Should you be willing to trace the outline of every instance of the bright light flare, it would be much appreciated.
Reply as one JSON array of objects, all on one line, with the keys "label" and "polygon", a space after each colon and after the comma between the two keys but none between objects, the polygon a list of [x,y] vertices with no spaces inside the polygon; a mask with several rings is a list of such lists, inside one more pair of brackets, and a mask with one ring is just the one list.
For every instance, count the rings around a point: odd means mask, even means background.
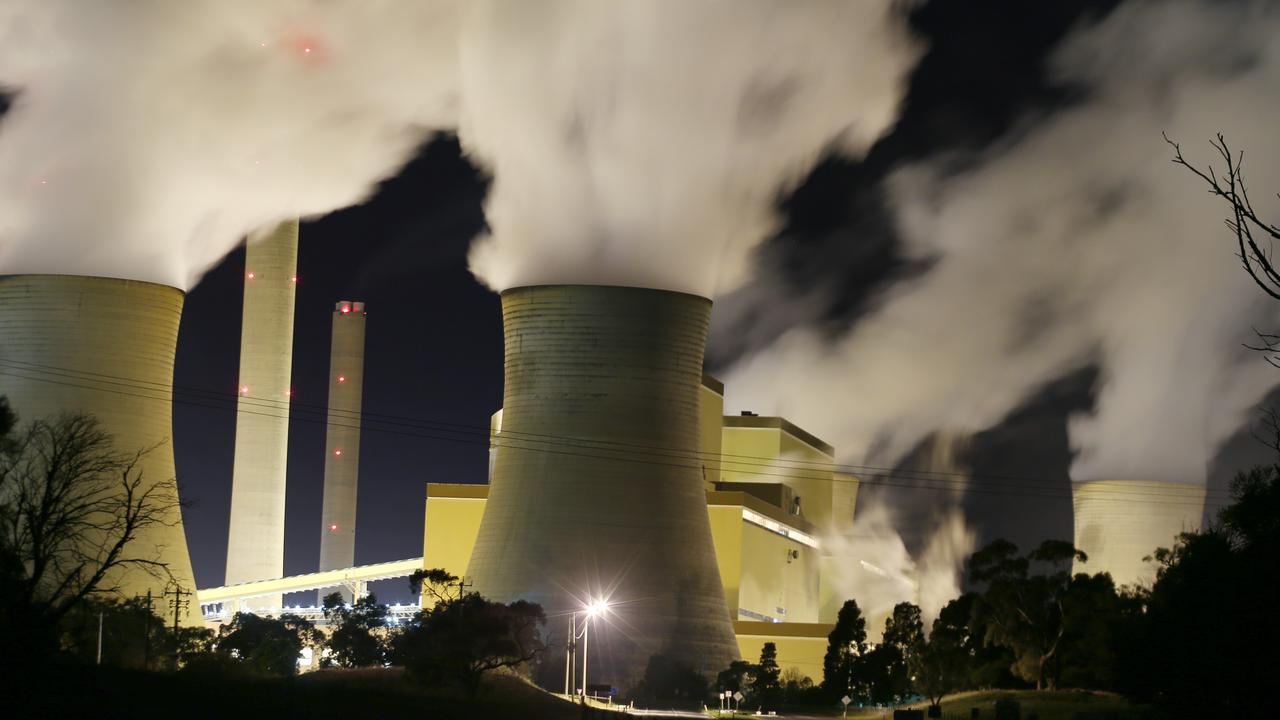
[{"label": "bright light flare", "polygon": [[594,617],[604,614],[609,608],[609,603],[603,599],[595,599],[588,604],[586,611],[589,617]]}]

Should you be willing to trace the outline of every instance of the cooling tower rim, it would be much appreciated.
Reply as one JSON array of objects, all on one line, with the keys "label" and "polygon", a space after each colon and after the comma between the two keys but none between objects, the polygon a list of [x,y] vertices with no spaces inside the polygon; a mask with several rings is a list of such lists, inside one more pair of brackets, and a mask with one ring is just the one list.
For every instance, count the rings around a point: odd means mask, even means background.
[{"label": "cooling tower rim", "polygon": [[603,283],[547,283],[516,286],[502,290],[499,294],[504,299],[509,295],[540,290],[567,289],[603,288],[652,293],[671,296],[683,296],[691,299],[695,299],[710,304],[714,302],[706,296],[686,292],[639,286],[618,285]]},{"label": "cooling tower rim", "polygon": [[1165,493],[1171,495],[1178,495],[1203,500],[1207,493],[1207,483],[1153,480],[1119,479],[1096,479],[1086,481],[1072,482],[1072,493],[1074,498],[1096,498],[1112,493],[1129,494],[1146,492],[1151,493]]},{"label": "cooling tower rim", "polygon": [[85,275],[66,273],[0,273],[0,282],[25,278],[57,279],[62,278],[68,279],[100,281],[111,283],[121,283],[155,287],[176,291],[185,297],[186,293],[184,289],[168,284],[142,280],[109,276]]}]

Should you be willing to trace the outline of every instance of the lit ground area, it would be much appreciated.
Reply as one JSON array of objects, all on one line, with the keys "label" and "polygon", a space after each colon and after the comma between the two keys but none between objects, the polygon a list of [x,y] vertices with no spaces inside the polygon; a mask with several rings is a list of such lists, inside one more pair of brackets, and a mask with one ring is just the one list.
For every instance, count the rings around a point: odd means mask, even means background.
[{"label": "lit ground area", "polygon": [[[980,711],[980,718],[995,718],[995,702],[1001,698],[1011,698],[1020,703],[1021,717],[1025,720],[1033,713],[1041,720],[1134,720],[1154,717],[1147,708],[1133,704],[1121,696],[1110,693],[1072,690],[1058,691],[990,691],[962,693],[945,698],[942,704],[945,720],[971,718],[971,710],[977,707]],[[926,710],[927,703],[911,706]],[[879,717],[878,712],[864,717]]]},{"label": "lit ground area", "polygon": [[302,718],[350,720],[354,718],[427,717],[438,720],[487,718],[533,720],[580,720],[581,709],[508,676],[489,679],[474,703],[454,692],[424,690],[407,682],[398,670],[323,671],[288,679],[232,678],[190,673],[164,674],[85,668],[65,668],[14,715],[1,716],[31,718],[133,718],[173,716],[183,718]]}]

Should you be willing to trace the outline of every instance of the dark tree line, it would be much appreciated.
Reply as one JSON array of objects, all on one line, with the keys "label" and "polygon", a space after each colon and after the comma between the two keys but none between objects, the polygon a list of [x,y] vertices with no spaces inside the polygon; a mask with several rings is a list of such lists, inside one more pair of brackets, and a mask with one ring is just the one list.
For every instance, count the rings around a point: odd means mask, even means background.
[{"label": "dark tree line", "polygon": [[1049,540],[1028,553],[1001,539],[974,553],[967,563],[970,584],[977,589],[945,605],[925,639],[918,608],[906,602],[896,606],[878,646],[866,642],[866,623],[855,600],[846,601],[829,639],[821,691],[828,704],[847,694],[857,703],[893,704],[921,694],[937,705],[945,694],[971,689],[1068,687],[1116,691],[1159,706],[1169,715],[1203,716],[1215,713],[1264,713],[1276,666],[1268,657],[1280,641],[1280,613],[1276,613],[1280,571],[1280,466],[1268,466],[1241,473],[1233,484],[1233,501],[1206,530],[1182,534],[1172,548],[1152,550],[1158,573],[1151,588],[1117,588],[1108,574],[1070,573],[1072,559],[1088,559],[1068,543]]}]

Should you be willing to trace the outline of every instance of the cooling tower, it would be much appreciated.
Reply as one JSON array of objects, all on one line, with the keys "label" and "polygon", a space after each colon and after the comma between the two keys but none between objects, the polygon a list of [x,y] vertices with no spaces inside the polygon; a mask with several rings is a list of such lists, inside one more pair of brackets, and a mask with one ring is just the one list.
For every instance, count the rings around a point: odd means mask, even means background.
[{"label": "cooling tower", "polygon": [[522,598],[540,603],[548,615],[549,637],[564,638],[566,616],[593,597],[606,596],[613,608],[591,625],[589,682],[628,687],[642,675],[651,654],[664,652],[711,678],[738,655],[714,555],[698,451],[701,368],[711,303],[702,297],[656,290],[600,286],[540,286],[511,289],[502,294],[505,341],[505,384],[501,432],[489,496],[468,571],[476,592],[504,602]]},{"label": "cooling tower", "polygon": [[[142,477],[153,484],[175,479],[172,433],[172,387],[175,352],[184,295],[179,289],[145,282],[95,277],[51,275],[0,276],[0,395],[6,395],[23,422],[54,417],[65,412],[92,414],[114,439],[117,451],[128,452],[151,447],[141,462]],[[188,591],[196,590],[180,512],[176,508],[166,524],[147,528],[136,537],[130,554],[166,563],[174,578]],[[127,569],[107,582],[119,585],[122,597],[164,592],[167,583],[139,569]],[[197,624],[201,618],[188,607],[183,616],[185,624]],[[165,613],[163,601],[156,609]]]},{"label": "cooling tower", "polygon": [[[341,301],[336,305],[332,320],[331,351],[320,555],[319,571],[346,568],[354,565],[354,555],[365,329],[365,308],[363,302]],[[353,598],[349,590],[341,589],[344,599],[350,603]],[[328,591],[322,589],[320,601]]]},{"label": "cooling tower", "polygon": [[[285,497],[298,227],[296,219],[250,238],[247,245],[234,468],[225,584],[230,584],[283,577]],[[280,606],[280,595],[263,596],[244,603],[249,608]]]},{"label": "cooling tower", "polygon": [[1073,484],[1073,497],[1075,545],[1087,554],[1088,562],[1074,564],[1073,573],[1109,573],[1116,585],[1150,584],[1155,578],[1155,565],[1142,559],[1152,556],[1158,547],[1172,547],[1178,533],[1194,530],[1200,526],[1205,500],[1205,486],[1179,483],[1123,480],[1104,480]]}]

